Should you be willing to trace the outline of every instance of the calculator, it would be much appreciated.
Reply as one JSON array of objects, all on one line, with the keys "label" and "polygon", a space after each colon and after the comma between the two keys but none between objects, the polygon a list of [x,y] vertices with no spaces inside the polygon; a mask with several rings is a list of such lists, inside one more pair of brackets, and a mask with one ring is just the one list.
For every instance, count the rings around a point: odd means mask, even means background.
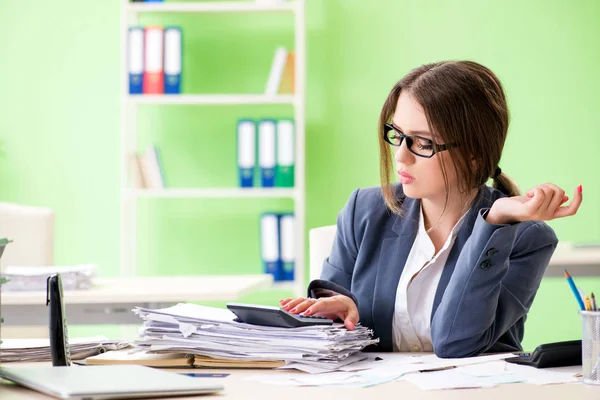
[{"label": "calculator", "polygon": [[227,308],[237,316],[236,321],[256,325],[277,327],[284,328],[292,328],[316,325],[333,325],[333,320],[324,317],[316,316],[306,316],[297,314],[293,314],[277,307],[258,305],[235,303],[227,303]]}]

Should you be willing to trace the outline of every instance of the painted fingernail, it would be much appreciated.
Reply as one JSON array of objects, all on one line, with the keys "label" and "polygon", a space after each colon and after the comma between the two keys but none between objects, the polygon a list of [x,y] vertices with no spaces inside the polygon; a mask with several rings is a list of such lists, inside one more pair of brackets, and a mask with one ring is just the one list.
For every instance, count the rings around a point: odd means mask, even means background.
[{"label": "painted fingernail", "polygon": [[289,311],[292,312],[292,313],[296,311],[296,308],[293,309]]},{"label": "painted fingernail", "polygon": [[581,193],[582,193],[582,185],[579,185],[578,188],[578,192]]}]

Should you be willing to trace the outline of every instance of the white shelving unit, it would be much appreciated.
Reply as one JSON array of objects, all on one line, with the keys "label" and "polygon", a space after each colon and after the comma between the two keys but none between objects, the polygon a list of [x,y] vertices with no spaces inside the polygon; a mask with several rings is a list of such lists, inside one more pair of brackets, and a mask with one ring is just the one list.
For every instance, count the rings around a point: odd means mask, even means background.
[{"label": "white shelving unit", "polygon": [[[145,198],[168,199],[199,198],[288,198],[294,199],[294,211],[296,218],[296,258],[293,282],[278,283],[273,287],[292,289],[298,297],[304,295],[305,247],[305,110],[306,50],[305,0],[295,0],[277,4],[259,4],[252,2],[213,2],[207,1],[180,3],[131,3],[127,0],[121,0],[121,136],[120,156],[121,162],[121,276],[135,276],[137,272],[137,201]],[[290,13],[294,14],[295,90],[294,95],[283,95],[269,96],[262,94],[229,94],[139,95],[129,96],[127,64],[127,43],[128,27],[139,24],[140,13],[251,13]],[[295,134],[295,188],[216,188],[212,187],[196,188],[133,189],[130,184],[129,175],[128,154],[138,150],[138,133],[137,129],[138,107],[146,104],[163,105],[191,105],[206,106],[290,104],[294,106]]]}]

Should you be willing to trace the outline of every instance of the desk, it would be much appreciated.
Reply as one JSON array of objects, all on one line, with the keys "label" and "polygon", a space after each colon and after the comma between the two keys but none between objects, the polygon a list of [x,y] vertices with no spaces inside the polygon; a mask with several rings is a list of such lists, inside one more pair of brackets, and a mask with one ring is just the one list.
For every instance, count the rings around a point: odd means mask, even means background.
[{"label": "desk", "polygon": [[[179,302],[220,301],[232,301],[250,292],[271,287],[273,280],[271,275],[216,276],[126,277],[98,278],[94,281],[94,287],[88,290],[64,291],[64,298],[68,324],[140,324],[140,319],[130,311],[136,306],[151,308],[164,308]],[[8,292],[4,291],[1,298],[2,314],[7,325],[48,325],[48,311],[45,303],[46,295],[45,291],[31,292]]]},{"label": "desk", "polygon": [[[351,389],[347,388],[317,387],[300,387],[280,386],[276,385],[244,380],[247,377],[259,374],[277,374],[279,371],[267,370],[194,369],[198,372],[231,373],[227,378],[216,378],[226,389],[219,395],[206,395],[189,397],[178,397],[172,399],[229,399],[294,400],[341,399],[346,400],[385,399],[400,398],[404,399],[447,400],[482,400],[534,399],[553,400],[577,399],[588,400],[600,398],[600,386],[585,385],[580,383],[551,385],[515,384],[507,384],[485,389],[474,389],[423,391],[413,384],[403,381],[392,382],[368,388]],[[47,400],[52,398],[25,388],[0,383],[0,399]],[[172,372],[190,372],[190,369],[184,370],[170,370]]]},{"label": "desk", "polygon": [[600,246],[586,247],[577,247],[573,246],[568,243],[564,244],[560,243],[554,253],[546,270],[545,276],[559,276],[564,277],[564,268],[568,269],[570,274],[575,277],[586,276],[600,276]]}]

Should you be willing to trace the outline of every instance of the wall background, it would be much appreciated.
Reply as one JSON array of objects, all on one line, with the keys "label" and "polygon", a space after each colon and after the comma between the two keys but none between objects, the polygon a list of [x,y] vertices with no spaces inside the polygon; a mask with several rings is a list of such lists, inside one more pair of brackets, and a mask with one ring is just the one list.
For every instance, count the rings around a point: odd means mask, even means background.
[{"label": "wall background", "polygon": [[[596,152],[600,143],[596,113],[600,105],[597,67],[600,63],[600,3],[593,0],[566,2],[558,0],[502,1],[452,0],[448,1],[382,0],[367,2],[355,0],[308,0],[307,175],[307,228],[331,224],[354,188],[378,184],[376,125],[380,108],[391,86],[415,65],[445,59],[473,59],[493,69],[505,85],[512,117],[510,131],[501,166],[524,189],[549,180],[565,188],[570,196],[577,185],[583,184],[586,200],[576,217],[550,223],[562,241],[600,242],[600,208],[596,207],[600,188],[595,178],[600,162]],[[0,143],[0,200],[52,207],[57,213],[56,263],[61,264],[98,262],[101,275],[116,275],[119,270],[119,135],[120,1],[65,1],[12,0],[0,2]],[[286,201],[144,200],[140,202],[140,274],[261,273],[257,239],[243,240],[256,234],[258,213],[267,210],[288,210],[292,204]],[[166,15],[144,17],[143,24],[182,25],[184,34],[184,93],[257,93],[264,90],[275,45],[292,45],[291,17],[262,15]],[[168,186],[235,185],[235,122],[240,117],[280,117],[293,115],[289,106],[250,107],[146,106],[140,114],[140,147],[155,142],[162,152]],[[545,278],[528,318],[524,347],[530,349],[543,342],[581,337],[576,303],[562,278]],[[289,292],[269,291],[249,296],[242,300],[272,304]],[[581,289],[600,291],[600,278],[575,278]],[[81,327],[72,334],[87,332]]]}]

